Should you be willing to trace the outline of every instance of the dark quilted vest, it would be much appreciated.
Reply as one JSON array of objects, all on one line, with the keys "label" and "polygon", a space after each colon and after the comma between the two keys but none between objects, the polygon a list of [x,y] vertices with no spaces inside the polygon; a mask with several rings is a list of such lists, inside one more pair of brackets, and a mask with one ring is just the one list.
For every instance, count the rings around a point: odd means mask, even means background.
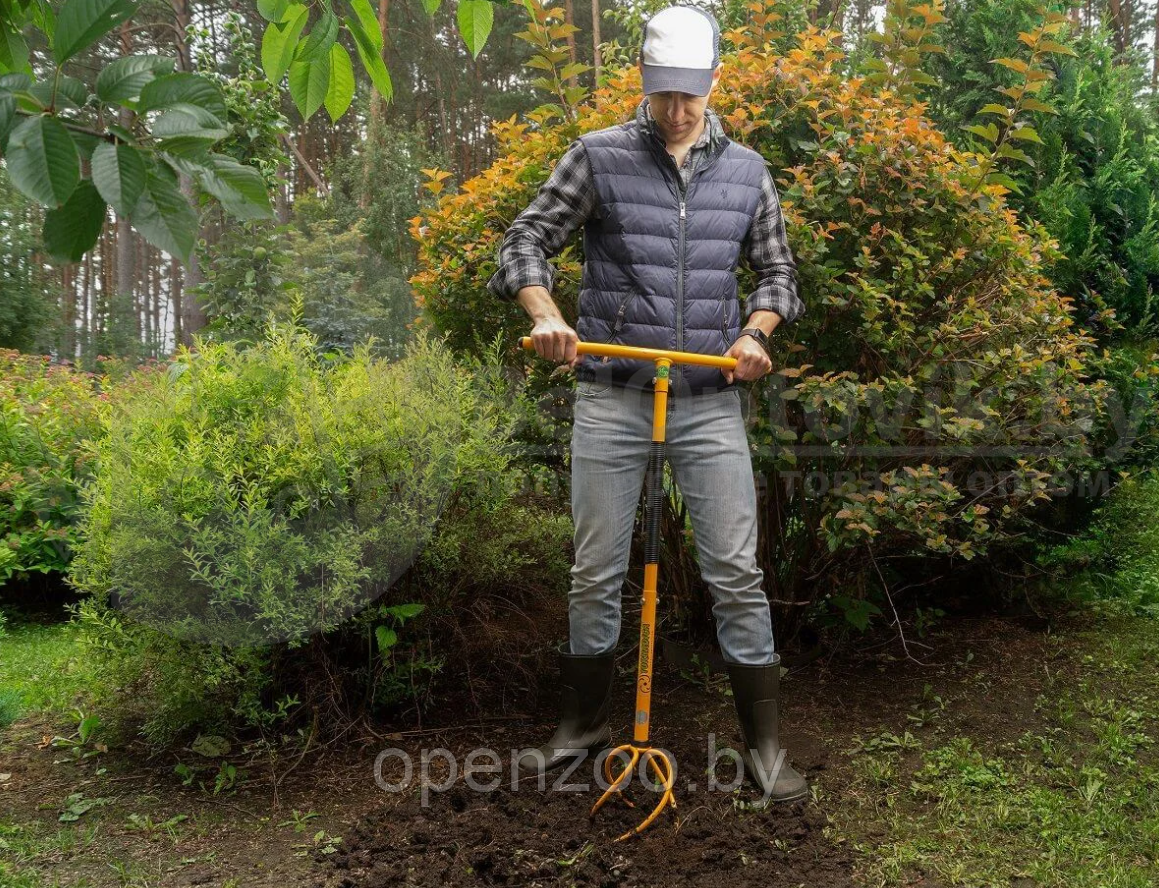
[{"label": "dark quilted vest", "polygon": [[[596,207],[584,228],[584,263],[576,327],[580,340],[723,355],[738,336],[742,322],[735,274],[743,243],[759,204],[765,162],[758,153],[724,137],[690,178],[681,219],[680,174],[664,146],[637,120],[579,136],[586,148],[598,194]],[[588,355],[577,366],[576,379],[651,389],[654,363]],[[677,396],[732,388],[718,368],[674,365],[670,373],[670,391]]]}]

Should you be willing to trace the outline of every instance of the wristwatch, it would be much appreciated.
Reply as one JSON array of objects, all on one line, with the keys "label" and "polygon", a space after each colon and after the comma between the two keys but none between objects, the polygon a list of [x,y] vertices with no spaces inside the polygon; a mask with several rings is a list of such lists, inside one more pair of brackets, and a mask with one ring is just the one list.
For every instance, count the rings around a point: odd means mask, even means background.
[{"label": "wristwatch", "polygon": [[746,335],[750,336],[758,341],[767,353],[769,350],[769,339],[767,334],[758,327],[746,327],[740,331],[738,338]]}]

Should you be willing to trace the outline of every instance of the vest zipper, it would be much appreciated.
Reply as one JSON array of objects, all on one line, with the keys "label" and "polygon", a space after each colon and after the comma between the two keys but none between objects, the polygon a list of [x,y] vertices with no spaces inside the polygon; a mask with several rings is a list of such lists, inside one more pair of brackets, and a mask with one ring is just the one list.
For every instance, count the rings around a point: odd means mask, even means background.
[{"label": "vest zipper", "polygon": [[[610,337],[606,340],[605,344],[609,344],[614,342],[623,326],[627,308],[633,299],[638,295],[638,291],[633,291],[620,302],[615,323]],[[606,356],[601,359],[601,363],[607,363],[610,359]]]},{"label": "vest zipper", "polygon": [[[685,250],[686,198],[685,194],[680,197],[679,222],[679,241],[677,291],[677,351],[683,351],[683,290]],[[679,369],[679,365],[674,369]]]},{"label": "vest zipper", "polygon": [[[674,172],[679,201],[679,226],[677,288],[677,316],[676,327],[678,352],[683,350],[683,289],[685,257],[685,235],[687,190],[679,169],[665,147],[652,135],[653,149],[661,155]],[[725,145],[714,154],[704,158],[689,178],[689,187],[698,175],[713,164],[723,154],[727,144],[727,139]],[[678,388],[682,378],[683,365],[677,364],[670,369],[670,390]]]}]

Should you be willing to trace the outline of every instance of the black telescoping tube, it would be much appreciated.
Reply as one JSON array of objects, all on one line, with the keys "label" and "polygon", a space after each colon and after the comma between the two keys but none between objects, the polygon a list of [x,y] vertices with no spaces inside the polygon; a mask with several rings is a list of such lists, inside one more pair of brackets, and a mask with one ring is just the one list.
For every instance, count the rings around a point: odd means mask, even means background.
[{"label": "black telescoping tube", "polygon": [[665,442],[655,440],[651,445],[646,480],[645,519],[645,563],[650,564],[659,563],[660,510],[663,494],[663,470],[665,458]]}]

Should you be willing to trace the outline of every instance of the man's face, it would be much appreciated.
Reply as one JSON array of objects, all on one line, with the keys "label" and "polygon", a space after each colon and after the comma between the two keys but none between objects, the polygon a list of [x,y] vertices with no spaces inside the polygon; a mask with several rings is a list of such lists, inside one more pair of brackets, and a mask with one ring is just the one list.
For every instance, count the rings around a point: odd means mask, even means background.
[{"label": "man's face", "polygon": [[[721,64],[714,71],[709,93],[705,96],[697,96],[681,92],[657,92],[648,94],[649,106],[658,127],[666,143],[675,142],[680,143],[696,132],[721,73]],[[642,75],[642,60],[640,64]]]}]

